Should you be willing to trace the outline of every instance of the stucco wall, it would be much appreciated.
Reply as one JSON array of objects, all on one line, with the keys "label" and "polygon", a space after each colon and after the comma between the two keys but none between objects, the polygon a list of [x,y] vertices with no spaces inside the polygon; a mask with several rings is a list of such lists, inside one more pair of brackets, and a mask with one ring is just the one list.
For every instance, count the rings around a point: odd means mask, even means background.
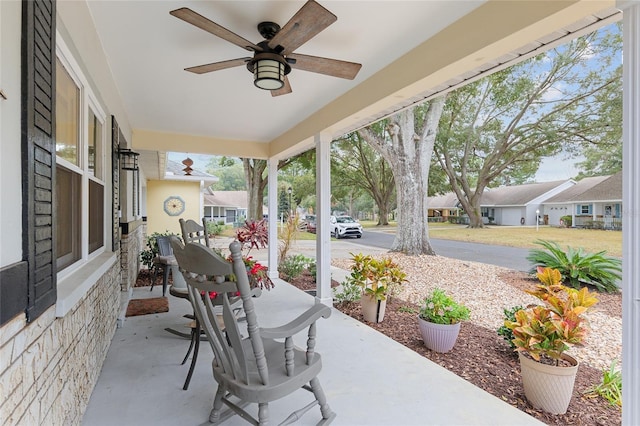
[{"label": "stucco wall", "polygon": [[120,265],[116,262],[64,318],[55,318],[55,305],[30,324],[26,324],[24,315],[19,315],[0,329],[0,417],[2,425],[79,425],[96,382],[116,328],[120,300]]},{"label": "stucco wall", "polygon": [[[163,233],[169,231],[179,235],[181,233],[179,223],[179,218],[192,219],[199,222],[202,217],[200,182],[185,182],[165,180],[161,181],[151,180],[147,182],[147,234],[149,235],[155,232]],[[164,201],[171,196],[179,196],[185,203],[185,209],[183,213],[177,216],[170,216],[164,210]]]}]

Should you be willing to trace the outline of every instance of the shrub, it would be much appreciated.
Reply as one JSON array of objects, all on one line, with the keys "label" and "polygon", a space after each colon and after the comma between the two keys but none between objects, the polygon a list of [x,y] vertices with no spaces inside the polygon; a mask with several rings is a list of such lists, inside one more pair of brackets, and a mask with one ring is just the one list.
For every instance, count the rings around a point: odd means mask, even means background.
[{"label": "shrub", "polygon": [[335,302],[339,304],[342,303],[351,303],[357,301],[361,298],[362,291],[360,286],[354,280],[348,279],[342,282],[340,287],[333,289]]},{"label": "shrub", "polygon": [[581,248],[575,249],[568,247],[565,253],[556,242],[539,240],[534,243],[541,245],[544,249],[531,249],[526,259],[533,263],[532,273],[540,266],[559,270],[563,281],[572,287],[578,289],[584,285],[590,285],[602,292],[615,292],[619,290],[617,283],[622,279],[622,267],[621,260],[617,258],[606,256],[604,250],[593,254],[585,253]]},{"label": "shrub", "polygon": [[278,269],[282,276],[285,281],[290,281],[296,278],[302,274],[303,270],[308,268],[308,265],[314,260],[301,254],[296,254],[298,255],[288,256],[281,261],[279,265]]},{"label": "shrub", "polygon": [[566,227],[571,227],[572,225],[572,216],[570,215],[564,215],[566,216],[562,216],[560,219],[561,224]]},{"label": "shrub", "polygon": [[243,247],[248,246],[250,251],[253,247],[257,249],[267,247],[268,243],[268,232],[267,223],[265,219],[257,221],[245,221],[244,225],[236,230],[236,237],[239,242],[242,243]]},{"label": "shrub", "polygon": [[215,237],[221,235],[225,227],[225,225],[223,221],[208,221],[206,225],[207,227],[207,233]]},{"label": "shrub", "polygon": [[[497,334],[503,338],[509,344],[511,348],[515,349],[515,345],[513,342],[514,336],[512,330],[507,327],[503,324],[500,328],[497,329]],[[524,308],[520,305],[510,308],[504,308],[503,311],[505,321],[510,321],[512,322],[516,320],[515,313],[523,309]]]}]

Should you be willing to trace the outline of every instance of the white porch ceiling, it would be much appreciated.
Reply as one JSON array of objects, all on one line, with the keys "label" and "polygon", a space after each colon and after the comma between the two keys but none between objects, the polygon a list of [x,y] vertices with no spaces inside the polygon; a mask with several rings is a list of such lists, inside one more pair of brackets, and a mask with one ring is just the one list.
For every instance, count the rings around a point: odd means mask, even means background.
[{"label": "white porch ceiling", "polygon": [[[255,25],[262,21],[274,21],[283,26],[305,1],[155,1],[114,1],[88,0],[88,6],[133,131],[132,148],[141,151],[141,166],[147,178],[162,178],[166,151],[232,154],[251,151],[259,158],[288,155],[309,147],[313,134],[326,130],[335,136],[368,124],[377,119],[527,56],[577,31],[599,26],[618,18],[613,1],[446,1],[353,1],[321,0],[321,4],[339,17],[336,22],[295,51],[299,53],[358,62],[364,65],[355,80],[350,81],[294,69],[289,76],[293,93],[277,97],[253,86],[252,76],[244,66],[200,75],[183,71],[185,67],[247,56],[247,51],[169,15],[169,10],[188,7],[254,43],[261,41]],[[468,48],[459,58],[452,54]]]}]

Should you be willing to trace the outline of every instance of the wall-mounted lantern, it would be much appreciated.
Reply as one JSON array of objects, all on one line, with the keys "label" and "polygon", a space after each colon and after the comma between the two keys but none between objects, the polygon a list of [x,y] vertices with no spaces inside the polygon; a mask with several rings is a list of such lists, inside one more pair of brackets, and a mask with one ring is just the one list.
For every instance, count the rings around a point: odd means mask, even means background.
[{"label": "wall-mounted lantern", "polygon": [[120,170],[128,170],[137,171],[139,170],[138,159],[139,153],[135,152],[130,149],[119,149],[120,165]]}]

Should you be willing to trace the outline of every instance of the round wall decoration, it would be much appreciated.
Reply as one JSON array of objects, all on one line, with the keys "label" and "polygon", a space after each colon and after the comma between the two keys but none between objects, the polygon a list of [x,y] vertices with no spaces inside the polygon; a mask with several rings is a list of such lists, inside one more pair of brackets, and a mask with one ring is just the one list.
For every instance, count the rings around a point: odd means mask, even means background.
[{"label": "round wall decoration", "polygon": [[168,215],[173,216],[177,216],[183,213],[185,209],[185,202],[181,197],[177,196],[170,196],[164,201],[163,206],[164,210]]}]

